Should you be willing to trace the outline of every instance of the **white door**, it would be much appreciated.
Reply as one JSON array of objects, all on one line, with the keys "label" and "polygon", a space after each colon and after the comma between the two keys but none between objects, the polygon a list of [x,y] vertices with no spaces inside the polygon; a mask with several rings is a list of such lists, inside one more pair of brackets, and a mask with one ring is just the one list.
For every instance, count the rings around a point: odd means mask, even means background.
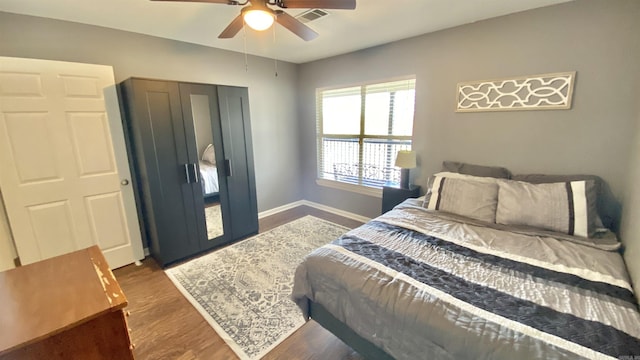
[{"label": "white door", "polygon": [[16,58],[0,57],[0,186],[17,250],[23,265],[97,244],[102,250],[112,269],[144,258],[125,144],[112,67],[99,65]]}]

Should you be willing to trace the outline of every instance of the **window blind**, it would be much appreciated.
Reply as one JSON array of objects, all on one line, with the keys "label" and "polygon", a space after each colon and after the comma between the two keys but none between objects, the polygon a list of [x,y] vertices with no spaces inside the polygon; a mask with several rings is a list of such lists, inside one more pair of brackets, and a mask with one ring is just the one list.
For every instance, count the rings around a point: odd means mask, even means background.
[{"label": "window blind", "polygon": [[394,167],[395,157],[399,150],[410,150],[415,103],[415,78],[403,80],[333,89],[317,90],[316,107],[318,159],[318,178],[338,181],[367,186],[380,187],[389,182],[399,183],[399,169]]}]

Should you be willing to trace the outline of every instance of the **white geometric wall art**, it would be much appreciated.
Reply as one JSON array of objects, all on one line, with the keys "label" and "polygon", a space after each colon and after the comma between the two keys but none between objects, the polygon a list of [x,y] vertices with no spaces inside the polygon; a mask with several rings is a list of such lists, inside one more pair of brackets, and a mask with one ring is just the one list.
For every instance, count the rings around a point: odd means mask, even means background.
[{"label": "white geometric wall art", "polygon": [[543,74],[492,80],[463,82],[457,84],[456,105],[456,112],[508,111],[521,110],[536,110],[567,109],[571,108],[574,83],[576,72],[568,72]]}]

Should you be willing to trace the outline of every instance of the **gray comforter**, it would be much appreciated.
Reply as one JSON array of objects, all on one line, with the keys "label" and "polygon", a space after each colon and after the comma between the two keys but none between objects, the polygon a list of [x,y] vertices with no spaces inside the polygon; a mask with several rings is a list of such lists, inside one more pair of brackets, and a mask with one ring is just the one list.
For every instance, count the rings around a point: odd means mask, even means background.
[{"label": "gray comforter", "polygon": [[616,358],[640,354],[640,313],[620,254],[549,236],[545,233],[521,231],[512,232],[422,208],[417,201],[409,200],[393,210],[349,232],[332,243],[313,251],[297,269],[292,296],[308,318],[309,301],[317,302],[357,333],[397,359],[487,359]]}]

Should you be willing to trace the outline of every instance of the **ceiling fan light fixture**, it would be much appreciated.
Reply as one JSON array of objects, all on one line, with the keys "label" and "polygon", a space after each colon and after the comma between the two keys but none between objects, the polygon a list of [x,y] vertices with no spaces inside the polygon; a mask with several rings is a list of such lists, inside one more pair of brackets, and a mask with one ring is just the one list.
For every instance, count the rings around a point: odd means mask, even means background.
[{"label": "ceiling fan light fixture", "polygon": [[246,24],[253,29],[257,31],[262,31],[267,29],[271,27],[274,22],[274,14],[267,10],[261,9],[251,9],[246,11],[245,10],[243,17]]}]

